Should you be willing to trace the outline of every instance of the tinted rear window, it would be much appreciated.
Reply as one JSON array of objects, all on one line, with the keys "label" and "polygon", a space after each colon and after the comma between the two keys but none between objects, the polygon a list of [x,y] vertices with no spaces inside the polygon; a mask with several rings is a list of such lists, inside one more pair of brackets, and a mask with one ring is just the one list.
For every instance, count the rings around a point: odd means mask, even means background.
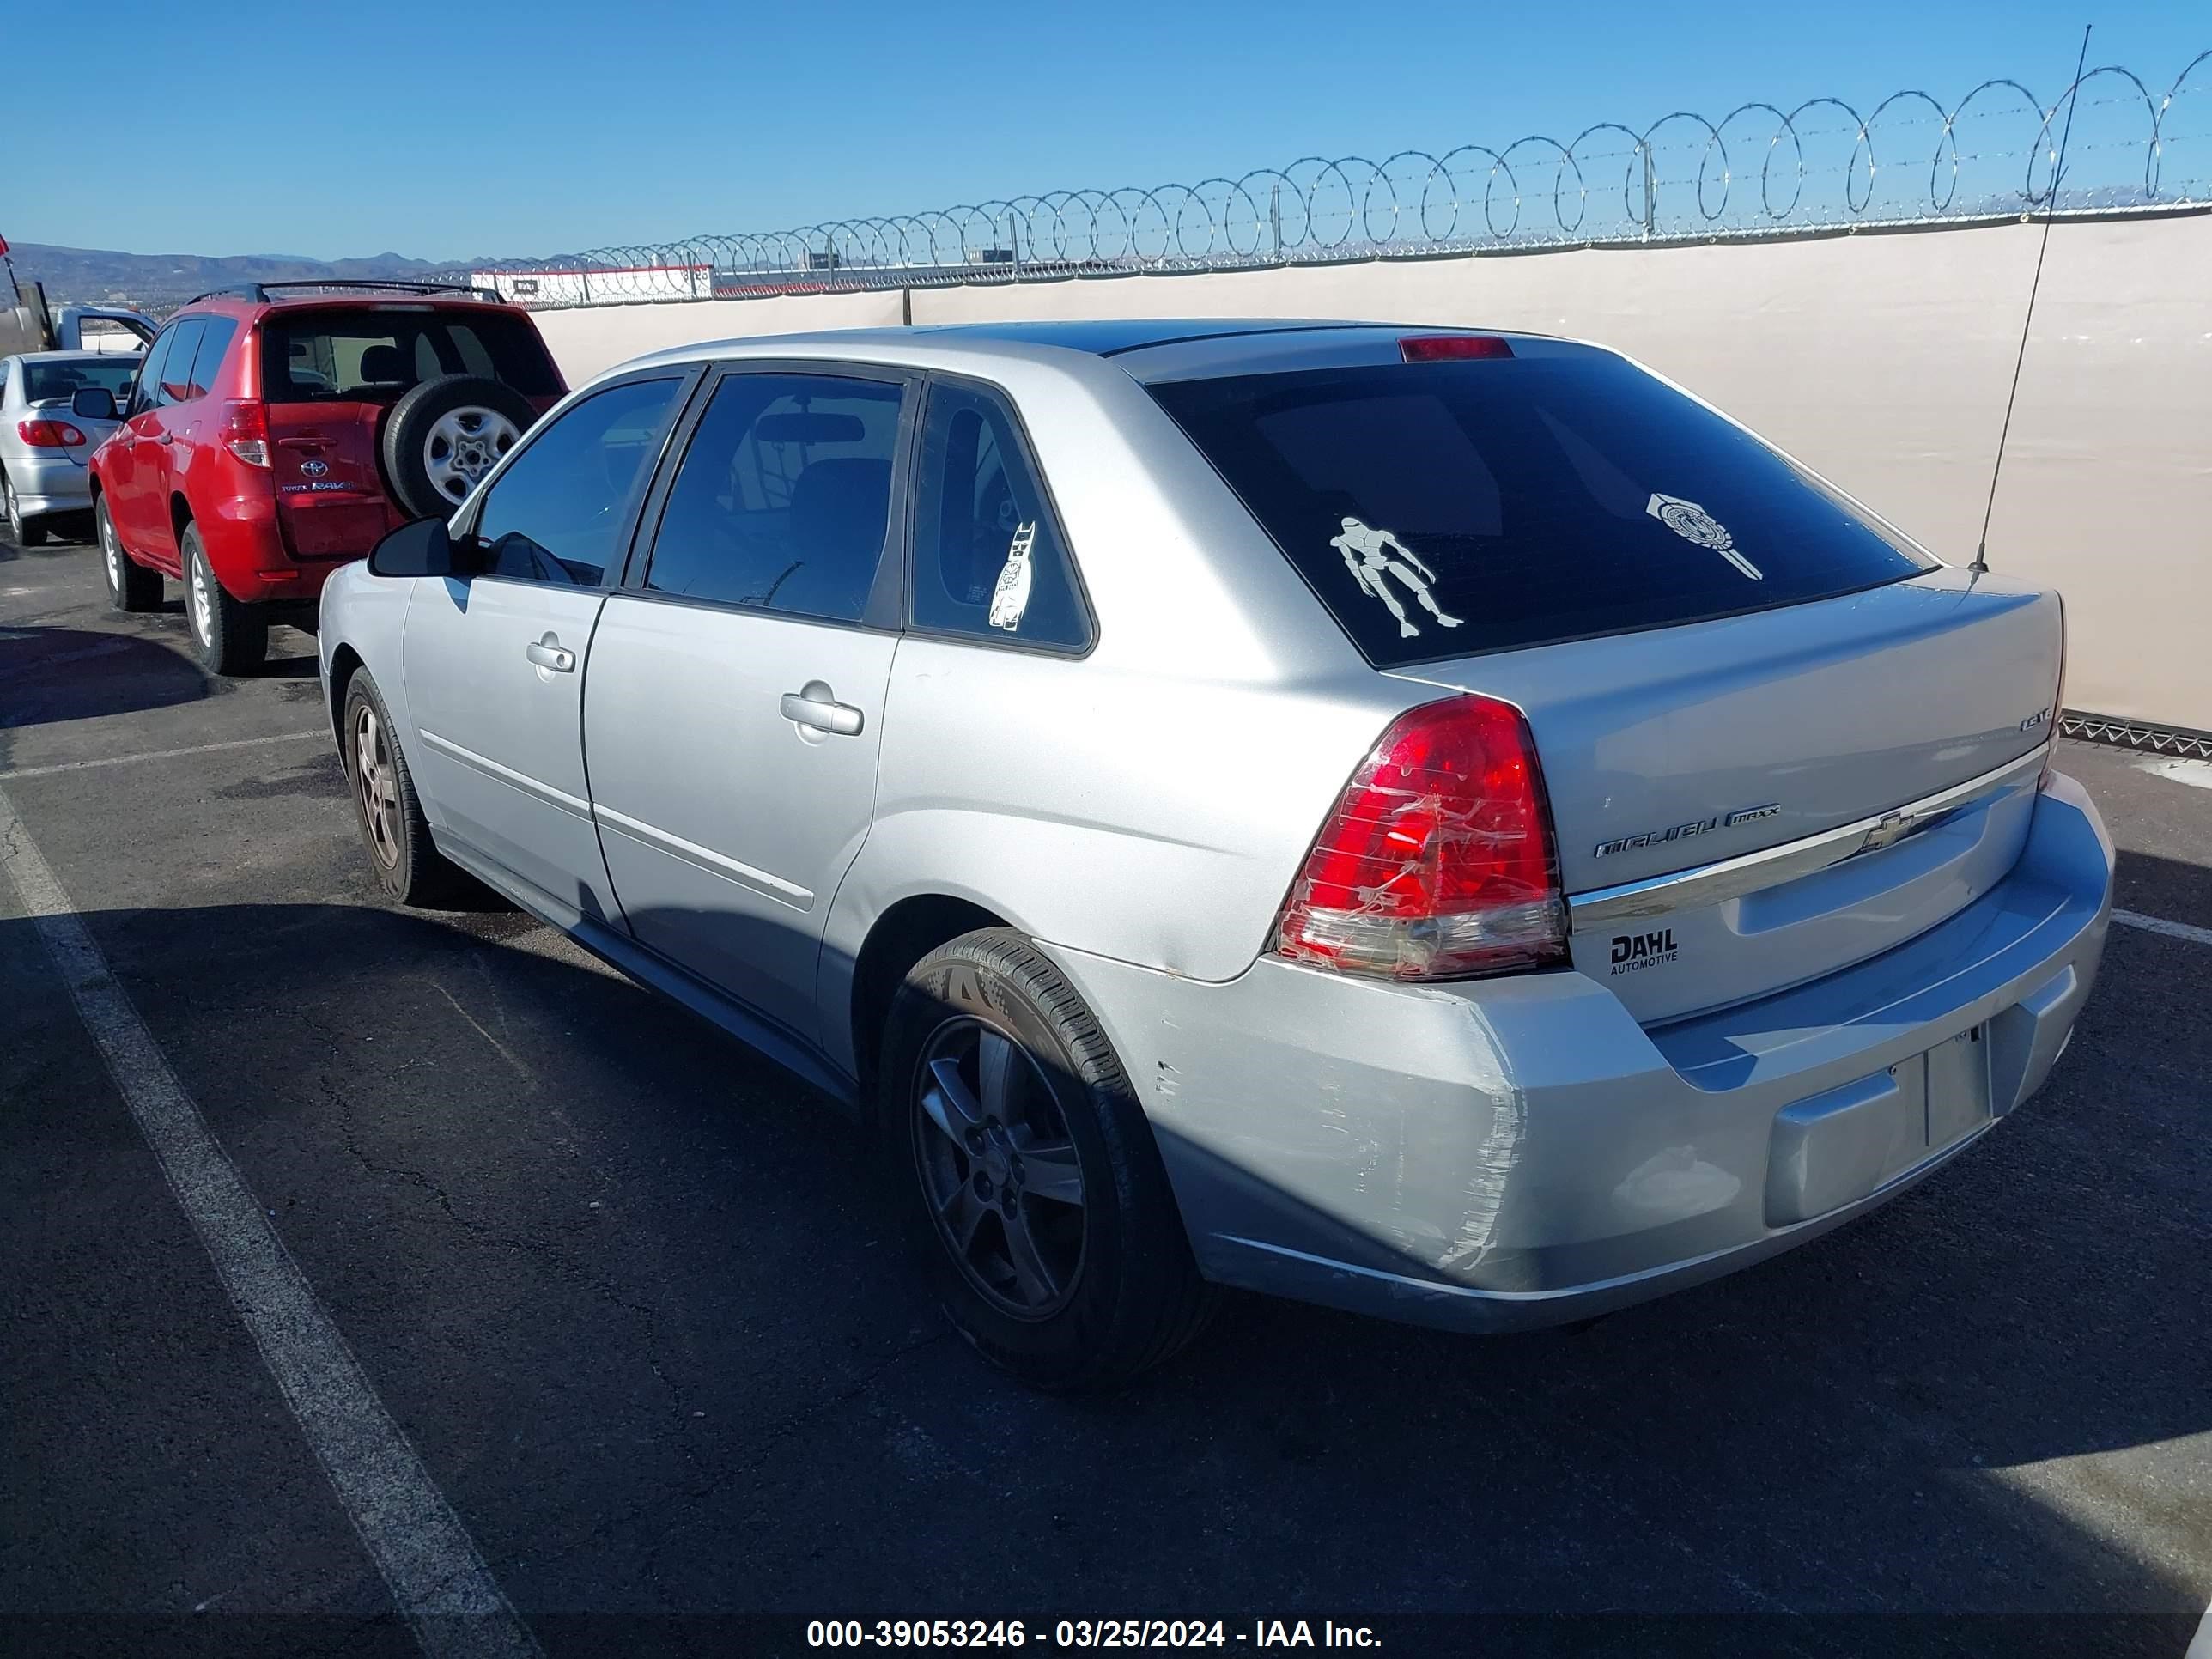
[{"label": "tinted rear window", "polygon": [[26,403],[70,399],[81,387],[105,388],[119,400],[137,372],[141,360],[136,356],[114,355],[97,358],[57,362],[26,362],[23,366]]},{"label": "tinted rear window", "polygon": [[1765,445],[1619,358],[1581,351],[1492,360],[1346,368],[1167,383],[1149,388],[1242,498],[1371,663],[1387,666],[1693,621],[1838,595],[1899,580],[1929,568],[1929,561]]},{"label": "tinted rear window", "polygon": [[357,310],[319,310],[275,315],[264,325],[263,354],[264,395],[270,402],[391,401],[420,381],[465,373],[495,379],[530,397],[557,396],[562,387],[536,330],[523,318],[495,312],[423,311],[366,307]]}]

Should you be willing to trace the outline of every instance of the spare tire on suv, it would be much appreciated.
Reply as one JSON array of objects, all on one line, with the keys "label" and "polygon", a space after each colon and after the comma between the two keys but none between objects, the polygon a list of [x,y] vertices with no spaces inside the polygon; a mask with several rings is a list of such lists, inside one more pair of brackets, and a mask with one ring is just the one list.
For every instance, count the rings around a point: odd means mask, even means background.
[{"label": "spare tire on suv", "polygon": [[395,498],[415,518],[448,516],[532,423],[537,415],[527,399],[509,386],[488,378],[455,374],[425,381],[406,392],[392,408],[386,422],[381,447],[385,473]]}]

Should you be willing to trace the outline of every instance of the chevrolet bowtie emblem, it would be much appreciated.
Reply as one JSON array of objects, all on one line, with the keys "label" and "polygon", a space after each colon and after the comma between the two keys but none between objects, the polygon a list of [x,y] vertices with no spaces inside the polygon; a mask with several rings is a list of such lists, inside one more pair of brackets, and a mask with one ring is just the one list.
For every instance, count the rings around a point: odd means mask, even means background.
[{"label": "chevrolet bowtie emblem", "polygon": [[1869,831],[1860,850],[1863,852],[1870,852],[1887,847],[1904,837],[1913,826],[1913,821],[1899,811],[1885,816],[1875,827]]}]

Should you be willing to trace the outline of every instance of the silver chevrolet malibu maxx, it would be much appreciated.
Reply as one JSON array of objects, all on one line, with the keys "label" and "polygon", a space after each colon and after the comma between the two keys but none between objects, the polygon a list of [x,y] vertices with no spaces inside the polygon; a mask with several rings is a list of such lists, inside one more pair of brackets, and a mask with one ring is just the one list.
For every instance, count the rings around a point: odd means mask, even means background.
[{"label": "silver chevrolet malibu maxx", "polygon": [[396,899],[429,902],[464,871],[783,1063],[871,1124],[952,1321],[989,1358],[1048,1387],[1112,1382],[1174,1352],[1225,1284],[1476,1332],[1577,1320],[1757,1262],[1879,1205],[1977,1140],[2043,1083],[2092,987],[2107,927],[2112,848],[2085,792],[2050,769],[2064,653],[2057,596],[1940,563],[1875,514],[1697,398],[1608,351],[1547,337],[1333,323],[1184,321],[859,331],[702,345],[632,362],[576,392],[532,430],[453,518],[399,530],[324,596],[321,671],[374,874]]}]

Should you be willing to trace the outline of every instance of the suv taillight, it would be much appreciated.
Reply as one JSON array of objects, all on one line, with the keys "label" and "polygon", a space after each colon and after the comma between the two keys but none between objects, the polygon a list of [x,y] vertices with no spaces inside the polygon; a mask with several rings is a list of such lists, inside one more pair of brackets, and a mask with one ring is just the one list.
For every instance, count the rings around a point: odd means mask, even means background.
[{"label": "suv taillight", "polygon": [[270,465],[265,405],[259,399],[234,399],[225,402],[222,440],[235,458],[248,465],[266,469]]},{"label": "suv taillight", "polygon": [[1277,953],[1309,965],[1400,979],[1444,979],[1516,970],[1565,961],[1565,913],[1548,809],[1531,736],[1520,710],[1492,699],[1468,695],[1413,709],[1391,724],[1347,784],[1291,889],[1278,926]]},{"label": "suv taillight", "polygon": [[18,422],[18,434],[24,443],[33,447],[71,447],[83,445],[87,441],[84,433],[70,422],[41,419]]}]

